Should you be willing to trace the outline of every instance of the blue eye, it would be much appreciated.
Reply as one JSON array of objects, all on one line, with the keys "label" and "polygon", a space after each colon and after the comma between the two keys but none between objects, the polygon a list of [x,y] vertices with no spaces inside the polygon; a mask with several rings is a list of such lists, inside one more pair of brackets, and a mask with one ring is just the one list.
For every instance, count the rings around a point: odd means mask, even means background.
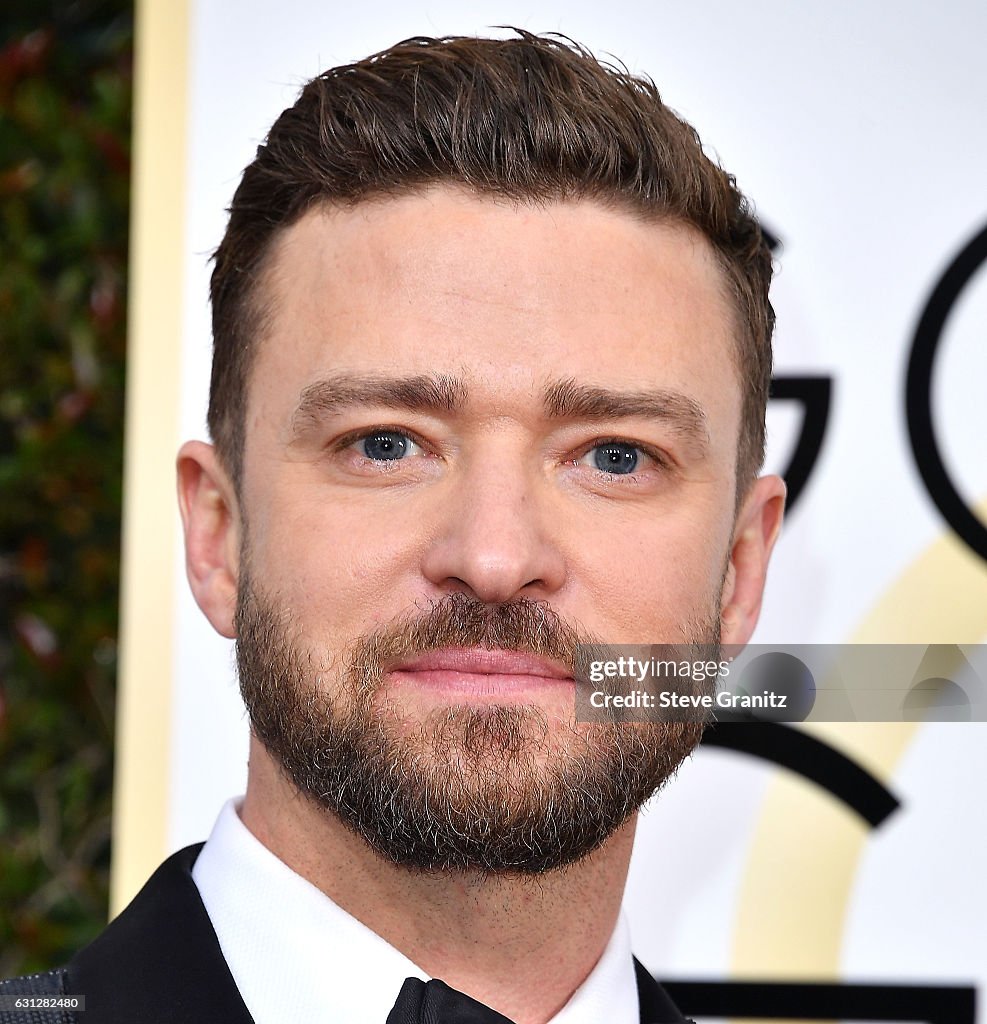
[{"label": "blue eye", "polygon": [[633,473],[638,465],[640,454],[639,449],[633,445],[622,442],[609,442],[598,445],[589,453],[592,457],[593,465],[598,469],[609,474],[620,475]]},{"label": "blue eye", "polygon": [[365,457],[375,461],[398,461],[419,447],[405,435],[397,431],[381,430],[368,435],[359,443]]}]

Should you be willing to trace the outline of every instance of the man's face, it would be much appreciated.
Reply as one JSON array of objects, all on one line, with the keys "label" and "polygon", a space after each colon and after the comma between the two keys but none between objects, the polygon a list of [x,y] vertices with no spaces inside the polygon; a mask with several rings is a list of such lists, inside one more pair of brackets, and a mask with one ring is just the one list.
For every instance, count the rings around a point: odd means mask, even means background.
[{"label": "man's face", "polygon": [[[271,312],[250,376],[241,492],[238,620],[219,629],[238,630],[241,682],[255,728],[304,792],[333,810],[391,859],[424,867],[542,870],[578,858],[600,843],[678,764],[699,739],[688,725],[591,725],[575,723],[571,651],[576,642],[629,643],[717,642],[722,610],[735,590],[735,469],[741,405],[730,307],[708,243],[686,228],[649,223],[587,201],[518,207],[443,186],[412,196],[308,213],[277,240],[263,286]],[[747,623],[724,619],[729,642],[746,640]],[[769,549],[774,524],[755,523]]]}]

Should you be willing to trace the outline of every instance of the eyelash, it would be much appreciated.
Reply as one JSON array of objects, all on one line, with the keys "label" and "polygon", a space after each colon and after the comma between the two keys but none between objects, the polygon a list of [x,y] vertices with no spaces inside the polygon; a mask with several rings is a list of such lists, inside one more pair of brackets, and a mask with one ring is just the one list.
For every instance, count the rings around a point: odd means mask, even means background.
[{"label": "eyelash", "polygon": [[[370,428],[352,431],[335,440],[330,446],[332,450],[342,452],[359,442],[383,433],[392,433],[405,437],[427,452],[431,451],[430,446],[420,435],[404,427],[381,424]],[[361,458],[379,465],[383,460],[373,460],[361,454]]]},{"label": "eyelash", "polygon": [[[651,460],[662,471],[672,470],[672,464],[668,456],[661,450],[640,442],[617,436],[609,436],[596,439],[582,448],[581,454],[570,462],[577,466],[580,460],[596,449],[610,445],[618,445],[625,446],[642,454]],[[594,471],[598,477],[608,482],[617,481],[636,482],[641,480],[642,474],[638,469],[626,474],[608,473],[593,466]]]},{"label": "eyelash", "polygon": [[[579,461],[595,449],[609,445],[622,445],[632,449],[651,459],[660,470],[667,471],[673,469],[673,464],[667,455],[661,450],[640,442],[617,436],[605,436],[594,440],[583,447],[577,456],[566,460],[566,464],[577,466]],[[421,435],[404,427],[382,424],[373,427],[352,431],[335,440],[330,447],[335,451],[342,452],[356,444],[380,433],[393,433],[405,437],[430,454],[430,446]],[[642,473],[637,470],[625,474],[609,473],[594,467],[596,476],[609,482],[623,480],[629,483],[640,481]],[[374,460],[360,453],[360,458],[380,468],[391,461],[395,463],[406,460]]]}]

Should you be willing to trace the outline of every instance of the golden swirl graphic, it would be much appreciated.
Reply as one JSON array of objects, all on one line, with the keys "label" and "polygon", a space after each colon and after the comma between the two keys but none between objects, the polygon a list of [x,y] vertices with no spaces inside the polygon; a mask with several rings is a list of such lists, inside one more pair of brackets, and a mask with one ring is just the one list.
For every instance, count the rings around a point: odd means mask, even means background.
[{"label": "golden swirl graphic", "polygon": [[[849,899],[861,855],[870,829],[861,818],[819,787],[792,773],[779,773],[769,784],[747,857],[747,866],[739,897],[733,945],[732,976],[737,979],[837,981]],[[937,539],[895,580],[848,640],[856,644],[980,643],[987,634],[987,566],[950,532]],[[810,723],[801,727],[851,757],[892,789],[895,770],[920,725],[915,723]],[[987,516],[986,498],[976,508],[981,517]]]}]

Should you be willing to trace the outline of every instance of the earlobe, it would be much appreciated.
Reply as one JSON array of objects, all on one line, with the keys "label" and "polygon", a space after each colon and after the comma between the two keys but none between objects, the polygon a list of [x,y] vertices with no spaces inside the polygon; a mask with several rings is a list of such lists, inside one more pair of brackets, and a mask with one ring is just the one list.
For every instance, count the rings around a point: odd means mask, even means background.
[{"label": "earlobe", "polygon": [[737,517],[729,562],[724,583],[721,605],[721,637],[724,644],[745,644],[750,639],[758,620],[770,556],[781,527],[784,511],[785,485],[779,476],[766,476],[758,479],[751,488]]},{"label": "earlobe", "polygon": [[240,518],[234,489],[212,445],[192,440],[181,447],[177,461],[178,495],[184,530],[187,575],[195,600],[214,628],[224,637],[235,638],[234,620],[239,564]]}]

